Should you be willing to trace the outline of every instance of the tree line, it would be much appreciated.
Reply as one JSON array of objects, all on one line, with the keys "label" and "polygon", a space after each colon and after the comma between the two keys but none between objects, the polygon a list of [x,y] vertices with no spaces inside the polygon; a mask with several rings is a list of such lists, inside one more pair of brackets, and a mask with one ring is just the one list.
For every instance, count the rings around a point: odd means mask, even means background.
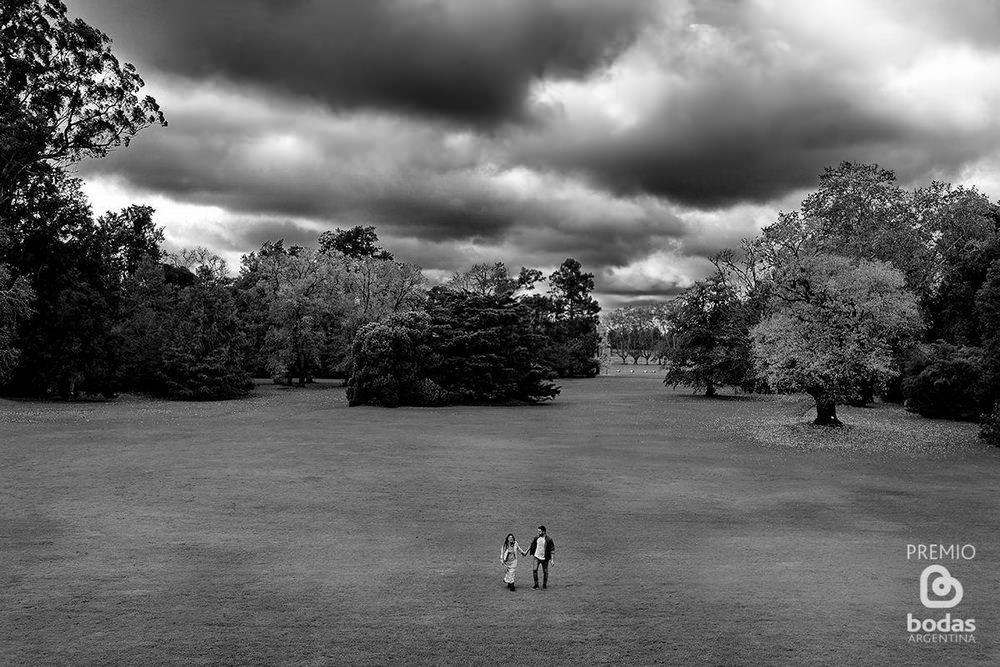
[{"label": "tree line", "polygon": [[806,197],[798,211],[783,213],[757,236],[713,257],[714,271],[662,309],[663,330],[671,343],[664,347],[665,383],[701,388],[710,396],[721,386],[737,386],[749,391],[801,392],[813,397],[819,424],[838,424],[837,404],[865,405],[877,398],[904,403],[911,410],[928,417],[982,421],[982,436],[998,444],[1000,381],[1000,207],[977,190],[939,182],[908,190],[898,186],[893,172],[871,164],[845,162],[822,173],[817,190]]},{"label": "tree line", "polygon": [[[303,387],[317,377],[351,377],[350,402],[386,405],[545,400],[559,392],[550,381],[556,377],[596,375],[597,304],[591,296],[593,277],[571,258],[548,277],[548,293],[534,293],[537,284],[545,281],[540,271],[524,269],[515,280],[503,264],[477,266],[454,275],[446,284],[429,289],[419,266],[396,261],[379,243],[373,226],[323,232],[314,248],[267,241],[243,257],[237,276],[230,276],[225,260],[201,247],[170,254],[162,250],[163,230],[154,226],[152,208],[135,206],[94,218],[75,181],[68,179],[55,218],[25,217],[26,235],[10,234],[0,250],[0,309],[4,324],[0,332],[0,386],[7,395],[76,398],[89,393],[112,397],[123,391],[190,400],[235,398],[252,392],[254,376]],[[388,381],[404,386],[411,378],[397,348],[379,349],[375,340],[405,323],[421,329],[421,344],[411,349],[413,363],[437,365],[415,380],[425,390],[433,377],[433,398],[420,397],[417,389],[403,388],[393,396],[378,389]],[[487,267],[491,281],[472,283]]]},{"label": "tree line", "polygon": [[659,362],[665,358],[668,349],[674,342],[670,331],[669,317],[672,304],[625,305],[607,313],[603,318],[603,335],[611,355],[619,357],[623,365],[630,362],[637,366],[641,359],[645,365]]}]

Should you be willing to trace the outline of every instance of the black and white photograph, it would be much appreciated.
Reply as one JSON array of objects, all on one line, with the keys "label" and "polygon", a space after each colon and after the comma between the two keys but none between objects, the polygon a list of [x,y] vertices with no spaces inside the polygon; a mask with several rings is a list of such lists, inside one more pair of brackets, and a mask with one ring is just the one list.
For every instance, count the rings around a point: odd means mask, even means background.
[{"label": "black and white photograph", "polygon": [[1000,664],[1000,2],[979,0],[0,0],[0,666],[459,665],[968,666]]}]

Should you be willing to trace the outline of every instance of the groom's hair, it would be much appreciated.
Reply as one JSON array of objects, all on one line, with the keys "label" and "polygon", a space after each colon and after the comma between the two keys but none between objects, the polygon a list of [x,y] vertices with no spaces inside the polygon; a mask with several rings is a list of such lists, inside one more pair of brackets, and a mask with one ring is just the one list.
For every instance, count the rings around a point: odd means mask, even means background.
[{"label": "groom's hair", "polygon": [[538,529],[542,531],[543,533],[546,532],[546,529],[544,525],[540,525],[539,527],[538,525]]}]

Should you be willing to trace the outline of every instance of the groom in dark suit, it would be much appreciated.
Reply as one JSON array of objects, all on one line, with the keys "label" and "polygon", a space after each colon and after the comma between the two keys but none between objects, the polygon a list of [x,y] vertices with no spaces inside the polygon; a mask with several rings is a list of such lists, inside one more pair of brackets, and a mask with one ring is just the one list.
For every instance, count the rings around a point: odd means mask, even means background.
[{"label": "groom in dark suit", "polygon": [[542,588],[547,588],[548,572],[549,565],[553,563],[555,546],[551,537],[547,536],[545,525],[538,526],[538,535],[532,542],[528,552],[534,559],[533,574],[534,582],[533,589],[538,589],[538,569],[541,564],[543,572],[543,577]]}]

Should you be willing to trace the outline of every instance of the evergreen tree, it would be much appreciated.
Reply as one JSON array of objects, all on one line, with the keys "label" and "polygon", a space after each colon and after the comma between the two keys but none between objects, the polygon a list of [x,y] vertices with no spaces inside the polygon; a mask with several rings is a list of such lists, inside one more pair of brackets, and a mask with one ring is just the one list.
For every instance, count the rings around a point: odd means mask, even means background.
[{"label": "evergreen tree", "polygon": [[354,343],[354,366],[348,386],[348,399],[351,405],[368,404],[392,407],[399,405],[441,405],[451,403],[485,403],[536,402],[553,398],[560,390],[551,383],[552,374],[540,364],[540,336],[530,325],[527,307],[509,296],[479,295],[436,287],[430,293],[426,313],[398,313],[361,327]]}]

